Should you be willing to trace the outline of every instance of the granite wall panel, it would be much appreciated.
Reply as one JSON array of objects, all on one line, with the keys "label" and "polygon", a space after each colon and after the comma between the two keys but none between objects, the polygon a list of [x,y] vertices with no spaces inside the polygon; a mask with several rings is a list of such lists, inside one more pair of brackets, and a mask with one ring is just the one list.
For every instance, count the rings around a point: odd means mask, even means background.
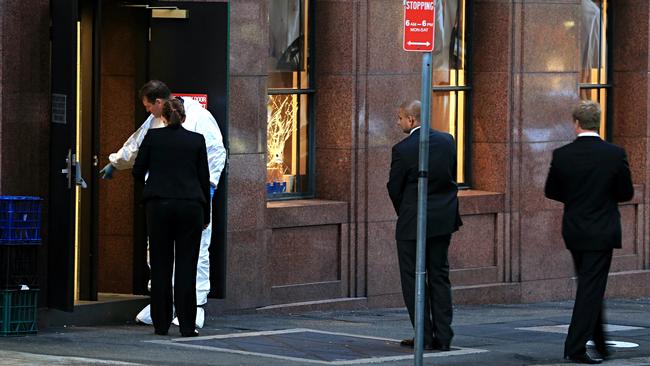
[{"label": "granite wall panel", "polygon": [[[356,67],[355,62],[356,57],[355,53],[356,29],[355,25],[358,15],[356,12],[357,2],[339,1],[319,1],[315,4],[317,12],[317,16],[315,20],[317,29],[314,35],[315,41],[315,50],[317,53],[315,60],[315,70],[320,74],[350,74],[354,72]],[[317,82],[320,90],[321,85]]]},{"label": "granite wall panel", "polygon": [[267,80],[265,77],[252,76],[253,77],[241,76],[231,76],[229,87],[229,109],[228,124],[229,152],[232,154],[266,154],[267,132],[266,128],[267,120],[266,96]]},{"label": "granite wall panel", "polygon": [[[373,75],[368,77],[367,111],[368,119],[368,147],[391,147],[406,137],[397,124],[398,119],[399,107],[403,102],[414,99],[420,99],[420,74],[390,75]],[[396,88],[397,84],[405,87]]]},{"label": "granite wall panel", "polygon": [[355,87],[355,78],[345,75],[318,75],[316,80],[318,87],[318,92],[315,96],[315,120],[318,127],[316,130],[316,143],[319,148],[341,148],[350,149],[353,145],[353,126],[355,115],[354,97]]},{"label": "granite wall panel", "polygon": [[248,309],[268,305],[270,301],[271,284],[269,277],[273,270],[269,261],[271,230],[263,229],[261,230],[231,231],[227,235],[228,250],[226,264],[227,268],[226,287],[226,301],[229,308]]},{"label": "granite wall panel", "polygon": [[[421,66],[421,55],[416,52],[404,52],[401,47],[403,40],[403,4],[397,1],[387,0],[373,0],[367,2],[368,6],[368,14],[363,16],[373,20],[368,25],[368,74],[390,74],[419,73]],[[419,90],[418,86],[415,90]]]},{"label": "granite wall panel", "polygon": [[495,214],[487,214],[485,215],[471,215],[462,217],[463,223],[459,231],[453,234],[452,238],[452,242],[449,249],[449,260],[450,268],[454,270],[459,269],[490,267],[497,267],[497,256],[501,254],[501,249],[497,240],[497,223]]},{"label": "granite wall panel", "polygon": [[571,72],[578,69],[579,55],[577,46],[578,32],[577,21],[580,8],[577,3],[562,4],[555,2],[533,2],[522,4],[522,27],[521,42],[523,57],[523,69],[527,72]]},{"label": "granite wall panel", "polygon": [[561,234],[562,210],[542,210],[534,212],[527,212],[521,215],[521,259],[521,281],[547,280],[573,276],[573,264],[570,253],[565,247]]},{"label": "granite wall panel", "polygon": [[261,230],[267,227],[266,194],[265,188],[266,174],[266,158],[265,154],[234,154],[230,156],[229,164],[228,187],[228,231],[248,231]]},{"label": "granite wall panel", "polygon": [[388,181],[391,161],[391,147],[379,147],[369,149],[369,156],[372,157],[368,160],[367,167],[368,181],[366,189],[368,193],[368,221],[373,222],[391,220],[396,220],[397,217],[386,187]]},{"label": "granite wall panel", "polygon": [[612,82],[614,86],[611,93],[613,107],[611,125],[615,141],[619,137],[646,137],[650,136],[648,117],[648,88],[649,82],[647,69],[646,71],[638,71],[614,72]]},{"label": "granite wall panel", "polygon": [[339,225],[315,226],[273,229],[269,252],[269,266],[274,269],[269,275],[272,286],[290,285],[340,280],[341,244],[341,234]]},{"label": "granite wall panel", "polygon": [[389,222],[372,222],[368,223],[368,239],[367,258],[368,262],[367,283],[367,296],[374,296],[390,294],[401,293],[401,286],[395,236],[395,222],[387,221]]},{"label": "granite wall panel", "polygon": [[352,192],[350,176],[352,169],[352,158],[353,151],[346,149],[334,149],[316,148],[316,154],[318,158],[316,161],[316,196],[319,198],[340,201],[350,201]]},{"label": "granite wall panel", "polygon": [[239,0],[230,2],[230,24],[234,26],[230,26],[230,76],[259,76],[267,74],[268,39],[269,35],[268,30],[268,12],[266,0]]}]

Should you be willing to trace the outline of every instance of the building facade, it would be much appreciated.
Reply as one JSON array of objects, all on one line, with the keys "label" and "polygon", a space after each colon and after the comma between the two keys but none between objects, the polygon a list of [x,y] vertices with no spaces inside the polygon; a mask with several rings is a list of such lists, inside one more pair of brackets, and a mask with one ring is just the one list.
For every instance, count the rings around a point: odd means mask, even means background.
[{"label": "building facade", "polygon": [[[214,311],[245,309],[402,306],[394,233],[396,217],[386,191],[391,147],[404,137],[396,124],[397,108],[404,100],[420,98],[421,54],[402,51],[403,1],[375,0],[98,1],[42,1],[0,1],[0,192],[4,195],[34,195],[44,197],[43,242],[39,265],[44,307],[72,309],[80,300],[98,300],[103,293],[146,294],[146,244],[138,192],[128,171],[119,171],[112,181],[99,180],[97,172],[145,118],[136,90],[147,78],[163,78],[175,92],[202,94],[220,124],[230,156],[215,206],[215,233],[211,254],[213,291],[210,306]],[[635,186],[635,199],[620,206],[623,226],[623,249],[615,251],[607,295],[618,296],[650,296],[650,202],[650,82],[650,1],[538,1],[457,0],[439,2],[434,60],[433,126],[454,133],[459,145],[460,210],[465,225],[453,237],[450,253],[451,277],[456,303],[529,302],[572,298],[575,287],[572,261],[560,235],[562,205],[544,198],[543,189],[552,150],[574,139],[570,109],[581,98],[597,99],[604,107],[602,135],[627,150]],[[67,150],[73,151],[88,188],[59,188]],[[61,47],[76,58],[68,61],[56,52]],[[57,24],[67,24],[60,41]]]}]

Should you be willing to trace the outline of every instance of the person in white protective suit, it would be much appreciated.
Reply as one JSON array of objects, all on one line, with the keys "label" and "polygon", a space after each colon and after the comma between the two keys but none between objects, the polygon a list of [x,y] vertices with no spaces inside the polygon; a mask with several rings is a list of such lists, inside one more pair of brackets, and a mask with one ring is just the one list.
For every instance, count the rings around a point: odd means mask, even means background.
[{"label": "person in white protective suit", "polygon": [[[151,114],[139,128],[132,134],[118,151],[109,155],[109,162],[100,172],[101,179],[111,179],[115,169],[122,170],[132,168],[138,153],[139,147],[149,129],[165,127],[161,119],[162,107],[167,99],[173,98],[169,89],[162,81],[151,80],[140,89],[139,96],[146,110]],[[198,102],[190,98],[181,98],[187,115],[182,127],[188,130],[202,134],[205,139],[210,173],[211,195],[212,199],[226,161],[226,150],[224,146],[220,130],[216,121],[209,111],[201,106]],[[197,270],[196,288],[197,296],[197,306],[196,325],[198,329],[203,327],[205,316],[202,306],[206,303],[210,287],[209,249],[212,231],[212,221],[202,234]],[[136,317],[136,321],[150,325],[153,324],[150,313],[150,305],[147,305]],[[178,325],[178,319],[174,319],[173,323]]]}]

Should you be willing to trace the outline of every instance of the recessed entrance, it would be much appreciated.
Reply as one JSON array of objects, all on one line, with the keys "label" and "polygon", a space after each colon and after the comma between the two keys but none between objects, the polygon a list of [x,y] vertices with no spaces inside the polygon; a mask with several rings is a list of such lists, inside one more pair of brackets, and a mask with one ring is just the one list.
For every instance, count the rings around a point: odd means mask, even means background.
[{"label": "recessed entrance", "polygon": [[[164,2],[160,4],[154,1],[128,2],[118,1],[78,0],[78,9],[71,7],[65,10],[77,14],[76,26],[69,31],[76,29],[76,84],[68,95],[76,94],[76,118],[68,118],[67,125],[59,127],[70,130],[74,140],[69,148],[78,162],[80,176],[87,185],[70,188],[74,197],[69,221],[74,221],[70,238],[60,245],[70,251],[70,264],[50,259],[60,266],[51,265],[48,277],[62,276],[56,267],[67,267],[72,278],[71,285],[61,286],[50,305],[71,304],[66,298],[73,298],[75,304],[101,299],[100,293],[115,294],[146,294],[148,278],[146,226],[142,207],[139,203],[141,187],[134,185],[130,170],[116,171],[112,180],[100,180],[98,172],[108,161],[109,154],[117,151],[146,118],[147,114],[137,96],[137,89],[149,79],[160,79],[167,83],[173,93],[207,95],[207,107],[218,122],[227,148],[227,105],[228,3]],[[225,205],[216,203],[213,207],[213,232],[211,248],[211,297],[225,297]],[[225,202],[227,169],[223,171],[214,202]],[[53,307],[70,309],[70,305]],[[53,65],[59,61],[53,57]]]}]

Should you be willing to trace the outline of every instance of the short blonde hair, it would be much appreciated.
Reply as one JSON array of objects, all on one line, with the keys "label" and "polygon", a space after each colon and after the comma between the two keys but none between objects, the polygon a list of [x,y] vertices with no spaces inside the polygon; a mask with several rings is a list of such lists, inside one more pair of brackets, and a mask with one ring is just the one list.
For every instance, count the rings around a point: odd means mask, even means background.
[{"label": "short blonde hair", "polygon": [[593,101],[589,100],[583,100],[575,107],[572,114],[573,118],[577,121],[582,129],[587,130],[591,130],[598,131],[600,127],[601,111],[599,104]]}]

